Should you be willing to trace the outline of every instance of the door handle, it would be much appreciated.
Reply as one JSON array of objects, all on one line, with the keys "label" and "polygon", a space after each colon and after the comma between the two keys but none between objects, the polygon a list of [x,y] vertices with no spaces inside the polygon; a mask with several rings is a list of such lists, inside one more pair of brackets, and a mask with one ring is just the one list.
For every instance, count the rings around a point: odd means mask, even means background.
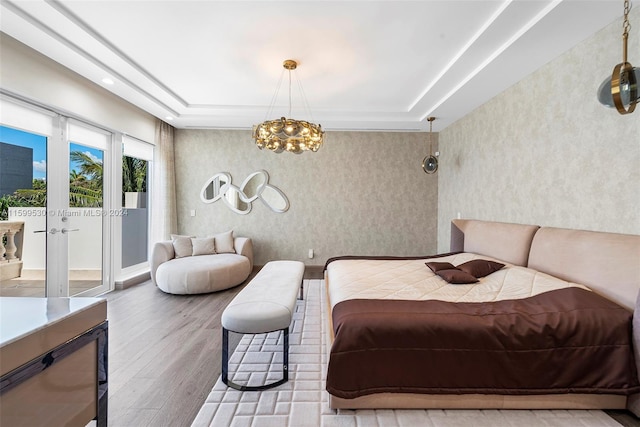
[{"label": "door handle", "polygon": [[79,229],[78,228],[74,229],[70,229],[64,228],[60,231],[64,234],[75,231],[79,231]]},{"label": "door handle", "polygon": [[[44,230],[39,230],[32,232],[35,233],[44,233],[55,234],[61,231],[56,228],[52,228],[50,231]],[[63,231],[62,231],[63,233],[65,232]]]}]

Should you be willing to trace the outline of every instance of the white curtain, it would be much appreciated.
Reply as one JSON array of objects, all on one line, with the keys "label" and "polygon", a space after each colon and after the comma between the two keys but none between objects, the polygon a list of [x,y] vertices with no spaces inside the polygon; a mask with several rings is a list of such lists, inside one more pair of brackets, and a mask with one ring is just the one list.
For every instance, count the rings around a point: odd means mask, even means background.
[{"label": "white curtain", "polygon": [[177,233],[177,217],[175,183],[174,142],[174,128],[159,119],[156,124],[155,146],[154,155],[152,185],[151,195],[152,199],[150,234],[150,246],[159,241],[169,239],[169,235]]}]

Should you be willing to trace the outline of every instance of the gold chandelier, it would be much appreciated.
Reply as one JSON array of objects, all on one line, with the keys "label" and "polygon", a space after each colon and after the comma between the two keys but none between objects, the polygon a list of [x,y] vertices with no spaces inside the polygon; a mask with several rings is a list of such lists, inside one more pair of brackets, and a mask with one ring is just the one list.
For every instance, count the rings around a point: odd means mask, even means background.
[{"label": "gold chandelier", "polygon": [[635,109],[636,105],[640,100],[640,94],[638,91],[638,79],[640,79],[640,68],[634,67],[627,61],[627,47],[630,25],[628,17],[630,6],[629,0],[624,0],[623,39],[623,58],[622,63],[617,64],[614,68],[611,76],[606,78],[600,86],[598,90],[598,100],[604,105],[611,107],[615,107],[620,114],[625,114],[632,113]]},{"label": "gold chandelier", "polygon": [[[324,137],[324,132],[319,124],[318,125],[305,121],[282,117],[279,119],[267,120],[253,127],[253,137],[257,146],[261,149],[265,148],[278,153],[285,151],[300,154],[305,151],[309,151],[316,152],[322,146]],[[291,115],[291,71],[297,68],[297,62],[289,59],[284,61],[283,65],[284,69],[288,70],[289,78],[289,118]],[[268,111],[266,115],[270,114],[278,94],[280,85],[279,83]],[[301,91],[304,99],[304,92]]]}]

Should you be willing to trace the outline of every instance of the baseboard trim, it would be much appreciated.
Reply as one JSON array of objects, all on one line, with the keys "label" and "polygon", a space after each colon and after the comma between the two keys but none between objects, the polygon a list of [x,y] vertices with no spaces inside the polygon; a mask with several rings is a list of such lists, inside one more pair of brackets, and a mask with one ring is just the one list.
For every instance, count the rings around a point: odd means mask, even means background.
[{"label": "baseboard trim", "polygon": [[141,272],[128,277],[122,280],[115,280],[115,288],[118,290],[122,290],[147,281],[150,280],[150,271],[144,271],[146,272]]}]

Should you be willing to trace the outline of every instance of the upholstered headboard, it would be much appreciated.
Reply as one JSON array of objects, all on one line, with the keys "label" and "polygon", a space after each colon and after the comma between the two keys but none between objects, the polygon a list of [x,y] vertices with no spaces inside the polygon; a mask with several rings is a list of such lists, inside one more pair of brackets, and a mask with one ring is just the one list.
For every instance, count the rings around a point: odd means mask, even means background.
[{"label": "upholstered headboard", "polygon": [[534,236],[529,256],[528,267],[565,280],[586,285],[596,292],[633,311],[640,286],[640,236],[632,235],[543,227]]},{"label": "upholstered headboard", "polygon": [[451,227],[451,251],[461,251],[477,253],[506,261],[512,264],[524,266],[546,273],[565,280],[586,285],[594,291],[631,310],[635,308],[640,286],[640,236],[600,232],[544,227],[539,226],[474,220],[453,219]]},{"label": "upholstered headboard", "polygon": [[461,219],[453,219],[451,227],[451,252],[458,251],[471,252],[503,260],[515,265],[526,266],[527,264],[532,240],[539,227],[534,225],[529,225]]}]

